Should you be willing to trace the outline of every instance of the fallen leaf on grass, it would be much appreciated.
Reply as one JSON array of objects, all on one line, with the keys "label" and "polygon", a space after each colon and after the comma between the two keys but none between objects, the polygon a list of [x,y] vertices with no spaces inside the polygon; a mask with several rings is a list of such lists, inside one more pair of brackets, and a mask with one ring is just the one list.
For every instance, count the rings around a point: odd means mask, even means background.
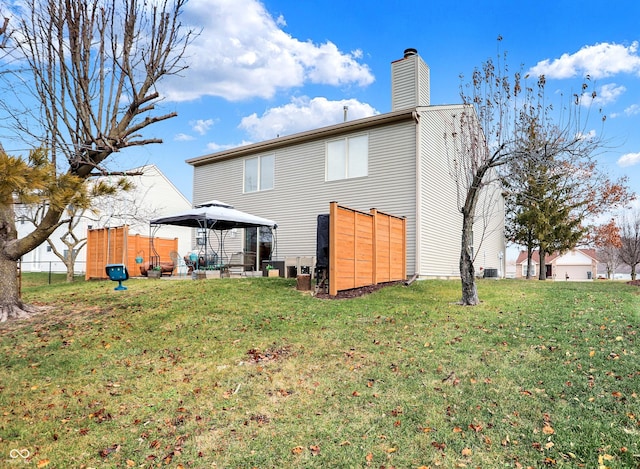
[{"label": "fallen leaf on grass", "polygon": [[470,448],[466,447],[461,451],[462,456],[467,457],[471,456],[472,454],[472,450]]},{"label": "fallen leaf on grass", "polygon": [[484,427],[480,424],[469,424],[469,428],[476,432],[481,432],[483,428]]},{"label": "fallen leaf on grass", "polygon": [[301,454],[304,450],[305,449],[301,446],[295,446],[291,451],[291,453],[297,455]]},{"label": "fallen leaf on grass", "polygon": [[50,464],[50,460],[48,459],[44,459],[39,461],[38,460],[37,467],[39,469],[46,467]]},{"label": "fallen leaf on grass", "polygon": [[315,456],[319,455],[320,453],[320,447],[317,445],[313,445],[309,446],[309,450],[310,450],[312,455]]},{"label": "fallen leaf on grass", "polygon": [[542,430],[543,433],[547,435],[551,435],[555,433],[555,430],[549,425],[545,425]]},{"label": "fallen leaf on grass", "polygon": [[104,458],[105,458],[114,452],[118,452],[120,449],[120,445],[115,444],[111,446],[103,449],[99,451],[99,455]]},{"label": "fallen leaf on grass", "polygon": [[397,452],[397,448],[393,447],[391,448],[389,448],[385,451],[389,454]]}]

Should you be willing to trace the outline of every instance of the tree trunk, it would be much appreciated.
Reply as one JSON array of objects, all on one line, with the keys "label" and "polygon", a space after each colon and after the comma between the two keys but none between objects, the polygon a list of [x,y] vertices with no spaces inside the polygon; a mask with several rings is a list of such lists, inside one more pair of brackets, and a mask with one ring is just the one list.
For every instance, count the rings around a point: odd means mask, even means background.
[{"label": "tree trunk", "polygon": [[0,322],[4,322],[11,319],[23,319],[27,318],[33,313],[38,312],[37,308],[25,304],[21,301],[18,279],[17,261],[12,260],[0,255],[0,290],[2,293],[0,296]]},{"label": "tree trunk", "polygon": [[[0,251],[0,322],[4,322],[10,319],[18,319],[28,317],[28,310],[21,300],[17,272],[18,274],[17,260],[8,256],[5,252]],[[12,203],[6,203],[0,206],[0,246],[3,246],[16,240],[17,236],[15,224],[15,216]]]},{"label": "tree trunk", "polygon": [[632,265],[631,268],[631,280],[634,281],[636,280],[636,265]]},{"label": "tree trunk", "polygon": [[541,280],[546,280],[546,264],[545,266],[546,258],[546,254],[544,250],[545,249],[540,249],[539,252],[539,259],[540,263],[539,270],[539,275],[538,279]]},{"label": "tree trunk", "polygon": [[43,219],[40,229],[35,230],[22,239],[18,239],[15,221],[15,213],[13,209],[13,202],[12,197],[10,201],[0,201],[0,323],[12,319],[19,319],[28,318],[31,314],[41,311],[37,307],[28,305],[22,302],[20,295],[20,291],[17,274],[17,263],[21,256],[32,250],[44,241],[57,227],[62,210],[51,207]]},{"label": "tree trunk", "polygon": [[67,268],[66,277],[66,282],[69,283],[73,282],[74,280],[74,263],[71,263],[71,265],[67,265],[66,268]]},{"label": "tree trunk", "polygon": [[472,241],[473,221],[472,217],[463,216],[462,244],[461,248],[460,265],[460,272],[462,287],[462,293],[461,304],[467,306],[474,306],[480,303],[477,291],[477,287],[475,281],[475,273],[471,251]]},{"label": "tree trunk", "polygon": [[527,248],[527,264],[526,279],[529,280],[531,279],[532,261],[533,253],[533,249],[530,245]]}]

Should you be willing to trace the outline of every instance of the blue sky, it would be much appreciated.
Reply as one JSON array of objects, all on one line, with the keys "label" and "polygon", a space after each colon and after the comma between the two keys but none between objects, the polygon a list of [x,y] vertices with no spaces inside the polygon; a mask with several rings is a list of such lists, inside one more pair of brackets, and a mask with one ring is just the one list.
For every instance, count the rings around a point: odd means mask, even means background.
[{"label": "blue sky", "polygon": [[122,170],[151,162],[157,165],[186,196],[191,200],[193,170],[184,160],[228,148],[343,121],[343,105],[349,105],[349,119],[390,111],[390,62],[401,58],[405,48],[416,48],[431,70],[431,104],[459,103],[460,74],[467,76],[486,59],[496,57],[498,35],[502,36],[501,49],[507,52],[512,70],[520,66],[546,74],[548,92],[575,93],[584,74],[592,75],[598,95],[596,106],[608,117],[603,131],[610,145],[599,161],[614,176],[628,174],[633,189],[640,193],[640,4],[637,0],[480,1],[408,0],[353,1],[335,0],[311,1],[287,0],[189,0],[182,21],[202,30],[188,52],[189,69],[159,87],[165,97],[161,110],[178,111],[178,117],[148,128],[145,135],[162,137],[165,143],[116,154],[111,166]]}]

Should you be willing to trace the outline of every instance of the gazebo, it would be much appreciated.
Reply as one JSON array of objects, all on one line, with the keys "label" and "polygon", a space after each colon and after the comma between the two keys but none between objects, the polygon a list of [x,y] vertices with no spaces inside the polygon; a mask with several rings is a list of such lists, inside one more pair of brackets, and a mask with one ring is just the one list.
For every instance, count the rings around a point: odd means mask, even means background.
[{"label": "gazebo", "polygon": [[[224,239],[223,232],[238,228],[250,228],[269,227],[273,232],[277,227],[276,222],[271,220],[253,215],[236,209],[232,206],[217,200],[213,200],[196,206],[192,209],[171,215],[159,217],[151,220],[151,250],[153,254],[153,235],[161,225],[175,225],[198,229],[202,234],[202,249],[205,266],[210,265],[219,266],[223,264],[224,252]],[[216,251],[210,243],[209,231],[217,232],[218,250]],[[200,259],[193,259],[199,263]]]}]

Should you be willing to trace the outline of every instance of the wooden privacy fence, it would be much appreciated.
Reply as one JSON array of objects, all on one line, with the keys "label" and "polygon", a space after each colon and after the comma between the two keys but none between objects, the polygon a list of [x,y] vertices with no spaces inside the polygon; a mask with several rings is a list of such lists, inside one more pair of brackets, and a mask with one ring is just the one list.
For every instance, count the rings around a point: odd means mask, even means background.
[{"label": "wooden privacy fence", "polygon": [[[129,235],[129,227],[125,225],[120,227],[88,230],[87,237],[86,279],[107,279],[105,268],[106,264],[125,264],[130,276],[140,276],[140,271],[135,257],[142,257],[144,264],[150,261],[150,237],[137,235]],[[159,262],[171,261],[169,253],[178,250],[178,238],[169,239],[153,237],[153,243],[154,247],[160,257]]]},{"label": "wooden privacy fence", "polygon": [[357,211],[340,205],[336,202],[331,202],[330,207],[329,234],[329,295],[336,295],[339,290],[344,290],[391,281],[404,280],[406,276],[406,219],[383,213],[373,209],[369,213]]}]

